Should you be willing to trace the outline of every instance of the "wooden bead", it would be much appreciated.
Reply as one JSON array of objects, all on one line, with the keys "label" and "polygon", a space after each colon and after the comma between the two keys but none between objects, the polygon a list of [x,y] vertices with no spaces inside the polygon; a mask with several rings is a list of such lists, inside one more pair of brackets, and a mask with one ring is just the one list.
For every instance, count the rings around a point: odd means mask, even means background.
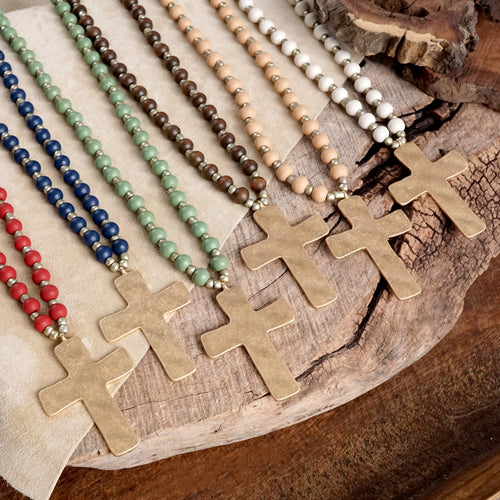
[{"label": "wooden bead", "polygon": [[311,120],[311,119],[304,122],[301,127],[303,134],[307,135],[308,136],[312,134],[315,130],[318,130],[319,125],[317,121],[315,120]]},{"label": "wooden bead", "polygon": [[306,106],[300,105],[296,107],[292,110],[292,115],[295,120],[300,121],[302,117],[308,115],[308,110]]},{"label": "wooden bead", "polygon": [[246,106],[242,108],[241,109],[238,114],[240,119],[242,120],[246,120],[248,118],[255,118],[256,114],[256,113],[255,109],[250,106]]},{"label": "wooden bead", "polygon": [[250,97],[246,91],[236,94],[235,101],[238,106],[242,106],[244,104],[250,104]]},{"label": "wooden bead", "polygon": [[323,162],[327,164],[331,161],[337,159],[338,155],[337,151],[334,149],[330,147],[322,151],[320,157]]},{"label": "wooden bead", "polygon": [[234,33],[235,32],[237,28],[242,26],[242,22],[240,18],[236,17],[233,17],[229,19],[226,24],[227,24],[229,30]]},{"label": "wooden bead", "polygon": [[298,103],[299,101],[299,97],[294,92],[290,92],[288,93],[283,95],[282,97],[282,101],[285,106],[289,107],[291,103]]},{"label": "wooden bead", "polygon": [[247,40],[252,36],[252,33],[247,29],[243,29],[237,34],[237,38],[236,36],[238,42],[243,45],[246,44]]},{"label": "wooden bead", "polygon": [[303,176],[296,176],[291,185],[293,191],[298,194],[303,194],[306,188],[309,184],[309,183],[308,179]]},{"label": "wooden bead", "polygon": [[184,17],[178,21],[177,24],[179,29],[183,32],[185,32],[185,31],[188,27],[193,26],[193,24],[192,20],[186,17]]},{"label": "wooden bead", "polygon": [[321,185],[320,185],[313,188],[311,195],[312,200],[316,202],[320,203],[325,201],[328,194],[328,190],[325,186]]},{"label": "wooden bead", "polygon": [[244,187],[240,187],[235,190],[232,196],[235,202],[243,205],[248,199],[250,195],[249,191],[245,188]]},{"label": "wooden bead", "polygon": [[271,167],[274,162],[280,160],[280,156],[279,155],[276,151],[270,150],[263,154],[262,157],[263,160],[266,165],[266,166]]},{"label": "wooden bead", "polygon": [[216,73],[217,77],[221,80],[223,80],[228,77],[232,75],[232,71],[231,67],[227,65],[224,65],[217,68]]},{"label": "wooden bead", "polygon": [[290,88],[290,83],[288,79],[284,78],[280,78],[274,83],[274,87],[275,91],[281,94],[285,90],[289,88]]},{"label": "wooden bead", "polygon": [[327,135],[323,133],[322,133],[315,135],[312,139],[312,143],[314,148],[318,150],[324,147],[329,145],[329,139]]},{"label": "wooden bead", "polygon": [[235,78],[233,78],[226,83],[226,87],[227,91],[231,93],[232,95],[238,88],[242,88],[242,83],[239,79]]},{"label": "wooden bead", "polygon": [[234,15],[234,11],[231,7],[227,6],[224,6],[218,11],[218,15],[220,19],[224,20],[227,16],[232,16]]},{"label": "wooden bead", "polygon": [[281,70],[279,67],[275,66],[269,66],[265,71],[265,77],[269,80],[270,80],[275,76],[280,76],[281,74]]},{"label": "wooden bead", "polygon": [[263,129],[262,125],[260,122],[256,121],[251,121],[253,122],[249,122],[246,126],[246,130],[248,135],[251,136],[256,133],[262,133]]},{"label": "wooden bead", "polygon": [[266,52],[261,52],[263,53],[258,54],[256,58],[255,59],[256,63],[260,68],[264,68],[268,63],[272,61],[272,58],[270,54]]},{"label": "wooden bead", "polygon": [[198,29],[193,29],[187,33],[186,38],[189,42],[189,43],[193,44],[195,39],[198,38],[203,38],[203,33]]},{"label": "wooden bead", "polygon": [[347,177],[348,173],[348,170],[346,166],[342,164],[336,164],[338,165],[333,165],[330,170],[330,176],[333,180],[337,180],[341,178],[342,177]]},{"label": "wooden bead", "polygon": [[269,147],[271,147],[271,141],[267,136],[261,135],[254,140],[254,144],[257,149],[259,149],[264,146]]},{"label": "wooden bead", "polygon": [[251,181],[250,185],[251,189],[255,192],[258,193],[266,189],[267,184],[265,179],[261,177],[256,177]]},{"label": "wooden bead", "polygon": [[262,42],[258,41],[254,41],[248,45],[248,49],[247,49],[250,54],[251,55],[253,56],[257,53],[255,52],[263,51],[264,49]]},{"label": "wooden bead", "polygon": [[[184,14],[184,10],[183,6],[179,5],[174,5],[169,11],[168,13],[171,18],[171,19],[176,20],[182,15]],[[164,7],[168,7],[166,6],[171,2],[168,0],[162,0],[162,4]]]},{"label": "wooden bead", "polygon": [[213,7],[218,8],[220,4],[224,0],[210,0],[210,5]]},{"label": "wooden bead", "polygon": [[222,55],[218,52],[214,51],[209,54],[206,59],[209,66],[209,67],[214,68],[216,64],[219,60],[222,60]]},{"label": "wooden bead", "polygon": [[207,50],[211,50],[212,46],[211,42],[210,41],[205,39],[198,43],[197,48],[198,53],[201,55],[203,55]]},{"label": "wooden bead", "polygon": [[276,175],[277,179],[283,182],[285,182],[287,178],[291,175],[293,175],[293,169],[289,164],[285,163],[281,164],[276,170]]}]

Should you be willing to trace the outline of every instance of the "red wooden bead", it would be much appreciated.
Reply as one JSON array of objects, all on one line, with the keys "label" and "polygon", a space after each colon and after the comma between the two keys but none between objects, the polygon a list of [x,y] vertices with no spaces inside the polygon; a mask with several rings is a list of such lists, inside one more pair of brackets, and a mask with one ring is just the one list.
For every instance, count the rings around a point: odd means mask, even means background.
[{"label": "red wooden bead", "polygon": [[0,187],[0,200],[6,200],[7,196],[7,193],[5,189]]},{"label": "red wooden bead", "polygon": [[49,314],[52,319],[52,320],[56,321],[58,319],[62,317],[67,317],[67,311],[66,307],[62,304],[58,303],[59,304],[53,304],[49,309]]},{"label": "red wooden bead", "polygon": [[5,255],[1,252],[0,253],[0,265],[5,265],[6,261],[6,259]]},{"label": "red wooden bead", "polygon": [[39,268],[41,269],[37,269],[32,272],[32,280],[35,284],[39,284],[43,281],[49,281],[50,279],[50,274],[48,270],[43,268]]},{"label": "red wooden bead", "polygon": [[14,213],[14,211],[13,206],[8,203],[4,203],[0,204],[0,218],[4,219],[6,214],[9,213]]},{"label": "red wooden bead", "polygon": [[21,235],[23,236],[19,236],[14,239],[14,243],[16,250],[20,251],[26,246],[30,246],[31,244],[31,240],[27,236]]},{"label": "red wooden bead", "polygon": [[34,265],[32,264],[38,263],[41,261],[41,257],[40,253],[35,250],[29,250],[24,256],[24,261],[26,265],[30,267]]},{"label": "red wooden bead", "polygon": [[15,300],[19,300],[22,295],[27,293],[27,288],[25,284],[21,282],[16,282],[10,289],[10,293],[11,297]]},{"label": "red wooden bead", "polygon": [[35,298],[29,297],[22,305],[23,309],[25,313],[29,315],[40,310],[40,305],[39,301]]},{"label": "red wooden bead", "polygon": [[10,266],[6,266],[0,269],[0,280],[4,283],[6,283],[9,279],[13,278],[15,279],[17,275],[15,269]]},{"label": "red wooden bead", "polygon": [[51,318],[49,316],[45,315],[40,315],[35,318],[34,322],[34,326],[37,331],[41,333],[45,330],[46,327],[51,326],[52,322]]},{"label": "red wooden bead", "polygon": [[59,293],[57,287],[53,285],[47,285],[43,287],[42,287],[40,291],[40,295],[43,300],[47,302],[54,299],[57,299]]},{"label": "red wooden bead", "polygon": [[17,231],[21,231],[23,227],[23,226],[20,220],[16,219],[12,219],[8,221],[7,221],[5,225],[5,228],[7,233],[12,235],[13,234]]}]

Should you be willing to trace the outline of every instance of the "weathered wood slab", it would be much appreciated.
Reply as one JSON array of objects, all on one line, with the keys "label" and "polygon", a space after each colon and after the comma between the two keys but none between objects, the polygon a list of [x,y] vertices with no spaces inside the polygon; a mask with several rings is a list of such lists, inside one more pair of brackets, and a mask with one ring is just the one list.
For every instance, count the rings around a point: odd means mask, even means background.
[{"label": "weathered wood slab", "polygon": [[[298,396],[279,404],[272,399],[245,353],[237,350],[215,361],[207,358],[200,345],[200,335],[228,321],[203,290],[193,293],[194,310],[179,312],[170,323],[175,332],[189,331],[187,347],[197,365],[197,372],[190,378],[175,384],[168,381],[155,357],[149,352],[118,394],[118,403],[144,441],[135,451],[118,459],[110,457],[99,434],[92,430],[77,449],[69,464],[107,469],[130,467],[177,454],[245,439],[285,427],[345,403],[385,381],[421,357],[451,329],[462,308],[464,295],[471,284],[486,268],[491,258],[499,252],[499,182],[500,114],[478,105],[464,105],[449,112],[430,112],[438,106],[419,91],[395,77],[388,69],[378,64],[367,63],[367,71],[377,87],[392,98],[397,112],[403,114],[412,125],[408,133],[419,136],[419,143],[431,160],[454,148],[470,159],[470,170],[452,182],[472,208],[487,223],[487,231],[472,240],[465,239],[451,226],[429,198],[425,197],[404,209],[414,226],[412,231],[395,242],[395,247],[423,289],[421,296],[401,303],[389,293],[367,255],[357,254],[344,261],[335,261],[322,244],[310,245],[310,253],[340,295],[336,303],[318,312],[310,306],[289,274],[278,261],[261,272],[252,273],[244,268],[239,257],[240,248],[263,238],[251,218],[245,218],[226,244],[226,252],[254,307],[259,308],[281,296],[294,306],[297,318],[295,323],[271,335],[275,344],[303,388]],[[319,119],[336,143],[348,165],[362,164],[353,171],[353,185],[368,203],[373,214],[378,218],[395,208],[386,187],[402,175],[402,169],[392,157],[378,151],[352,121],[329,104]],[[293,225],[319,209],[271,183],[270,194],[287,215]],[[317,172],[318,179],[323,178],[322,166],[315,160],[311,145],[302,140],[290,156],[298,171]],[[331,234],[348,228],[332,208],[325,205],[319,211],[331,228]]]}]

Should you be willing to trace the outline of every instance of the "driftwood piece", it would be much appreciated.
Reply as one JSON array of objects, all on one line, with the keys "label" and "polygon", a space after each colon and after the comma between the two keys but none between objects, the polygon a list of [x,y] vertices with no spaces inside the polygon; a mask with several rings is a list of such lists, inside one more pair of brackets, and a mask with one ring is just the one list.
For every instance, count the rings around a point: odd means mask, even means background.
[{"label": "driftwood piece", "polygon": [[[411,126],[408,133],[419,136],[419,143],[432,161],[442,153],[456,148],[470,160],[470,169],[452,182],[472,209],[487,223],[487,230],[475,239],[466,240],[451,226],[429,198],[424,197],[404,209],[414,226],[411,232],[395,241],[394,246],[422,287],[423,295],[402,303],[395,299],[366,255],[360,253],[336,262],[321,243],[309,245],[309,252],[340,295],[336,303],[318,312],[309,305],[290,275],[279,262],[272,263],[262,272],[252,273],[244,268],[239,257],[239,249],[263,238],[262,234],[248,216],[244,219],[226,244],[225,250],[256,309],[281,296],[295,307],[297,322],[272,335],[273,341],[301,385],[301,393],[283,403],[276,403],[270,396],[244,351],[237,350],[217,360],[209,360],[201,348],[200,335],[228,321],[207,295],[199,291],[193,293],[194,309],[180,311],[169,324],[177,332],[189,332],[184,342],[198,369],[192,377],[174,384],[167,379],[154,355],[148,353],[118,394],[117,401],[144,441],[135,451],[117,459],[110,456],[99,434],[93,429],[76,449],[70,465],[108,469],[130,467],[178,454],[245,439],[291,425],[345,403],[385,381],[421,357],[451,329],[461,311],[465,294],[472,281],[486,269],[491,258],[500,252],[498,215],[500,126],[500,115],[477,105],[465,105],[447,112],[430,113],[436,106],[429,98],[395,77],[381,65],[368,63],[368,73],[376,85],[392,97],[398,113],[404,115]],[[331,137],[336,137],[338,146],[348,164],[362,163],[353,173],[354,185],[376,218],[396,208],[386,187],[404,174],[393,157],[379,152],[353,122],[330,104],[319,118]],[[302,220],[319,208],[271,183],[269,192],[293,225]],[[323,178],[322,166],[315,159],[311,144],[301,141],[290,157],[298,171],[318,172],[317,182]],[[347,229],[347,225],[332,208],[324,205],[319,210],[331,229],[331,234]]]},{"label": "driftwood piece", "polygon": [[396,68],[403,77],[434,97],[451,102],[476,102],[486,104],[494,109],[500,109],[500,65],[498,61],[500,50],[499,24],[500,12],[500,3],[483,0],[477,3],[480,13],[476,16],[473,0],[452,2],[419,0],[414,2],[402,0],[367,1],[349,0],[315,0],[316,8],[324,22],[328,19],[328,25],[340,40],[365,55],[377,56]]}]

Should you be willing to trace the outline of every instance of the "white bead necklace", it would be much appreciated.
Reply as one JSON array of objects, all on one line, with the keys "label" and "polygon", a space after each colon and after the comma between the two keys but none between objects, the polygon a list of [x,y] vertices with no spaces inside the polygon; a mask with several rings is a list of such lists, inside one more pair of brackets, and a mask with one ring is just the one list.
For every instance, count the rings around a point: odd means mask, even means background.
[{"label": "white bead necklace", "polygon": [[[316,82],[320,90],[329,95],[332,101],[342,107],[348,115],[356,119],[358,124],[361,129],[370,131],[374,141],[396,149],[406,142],[405,127],[405,122],[394,114],[393,106],[388,102],[382,100],[382,94],[372,87],[371,80],[365,76],[361,76],[361,69],[359,65],[351,60],[351,54],[347,51],[342,49],[327,27],[319,22],[318,18],[306,0],[288,0],[297,15],[303,18],[305,24],[313,30],[314,37],[323,43],[326,50],[334,55],[334,61],[343,68],[344,73],[353,83],[355,91],[364,96],[365,102],[375,110],[376,115],[363,109],[363,104],[357,99],[349,98],[349,92],[342,86],[338,86],[332,77],[323,74],[320,66],[311,62],[311,57],[300,49],[295,41],[291,40],[283,30],[277,28],[274,22],[265,18],[263,10],[254,6],[254,0],[238,0],[238,6],[247,16],[249,21],[257,25],[261,33],[267,36],[273,44],[281,48],[282,53],[291,58],[296,66],[302,70],[309,79]],[[383,122],[377,122],[377,117]]]}]

